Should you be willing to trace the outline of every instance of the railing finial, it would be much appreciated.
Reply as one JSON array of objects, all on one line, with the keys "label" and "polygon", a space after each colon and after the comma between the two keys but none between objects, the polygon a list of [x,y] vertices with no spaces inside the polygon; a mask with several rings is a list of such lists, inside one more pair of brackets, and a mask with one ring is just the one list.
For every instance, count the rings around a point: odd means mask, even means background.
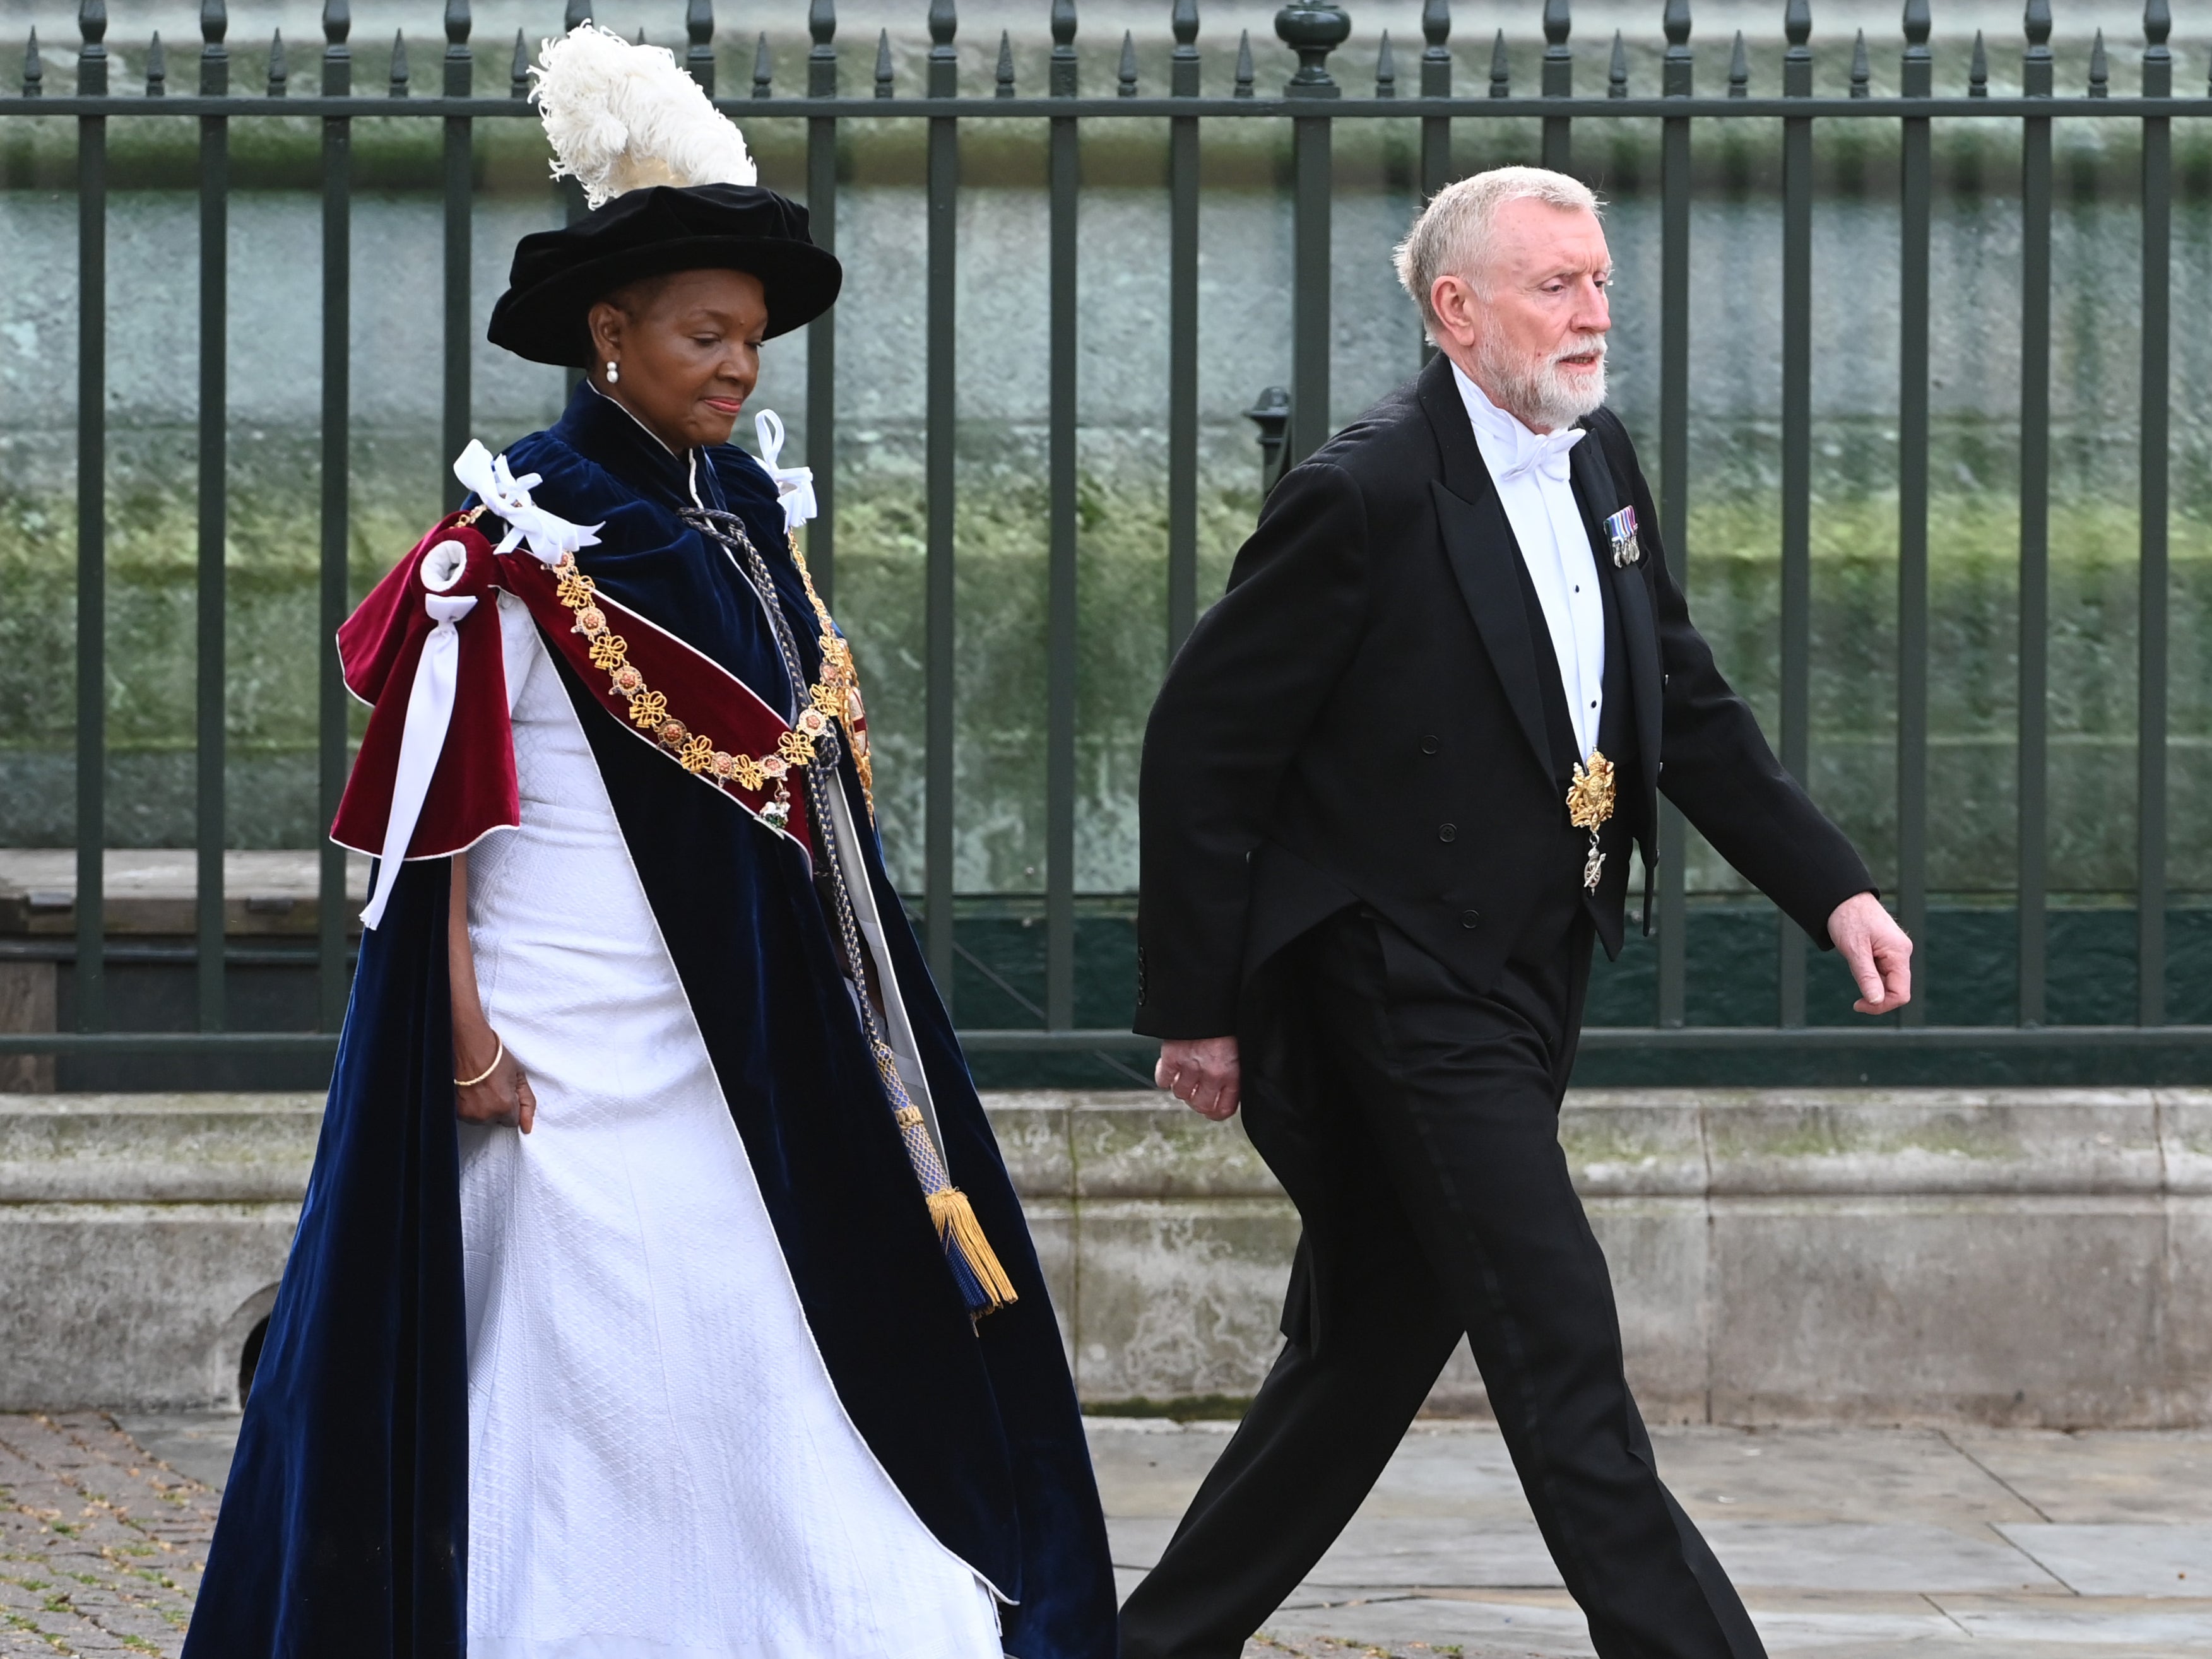
[{"label": "railing finial", "polygon": [[1628,61],[1622,32],[1616,28],[1609,64],[1607,97],[1614,99],[1626,99],[1628,95]]},{"label": "railing finial", "polygon": [[2052,93],[2056,64],[2049,44],[2052,30],[2052,16],[2050,0],[2027,0],[2024,19],[2024,30],[2027,43],[2023,56],[2023,94],[2029,96],[2048,96]]},{"label": "railing finial", "polygon": [[568,0],[564,9],[563,23],[564,32],[572,32],[592,20],[592,8],[588,0]]},{"label": "railing finial", "polygon": [[809,0],[808,27],[812,43],[809,53],[809,95],[818,97],[835,97],[838,90],[838,70],[835,41],[836,21],[834,0]]},{"label": "railing finial", "polygon": [[1856,30],[1850,81],[1850,96],[1856,99],[1870,97],[1871,66],[1863,27]]},{"label": "railing finial", "polygon": [[1802,53],[1809,57],[1808,43],[1813,27],[1809,0],[1786,0],[1784,29],[1790,56],[1794,58]]},{"label": "railing finial", "polygon": [[763,30],[758,33],[753,69],[750,94],[755,100],[772,97],[773,58],[767,33]]},{"label": "railing finial", "polygon": [[530,60],[524,30],[518,27],[510,66],[510,98],[517,100],[526,99],[530,88],[529,76]]},{"label": "railing finial", "polygon": [[1132,30],[1126,29],[1117,72],[1117,97],[1133,98],[1139,94],[1138,64]]},{"label": "railing finial", "polygon": [[1197,96],[1200,90],[1200,58],[1195,43],[1200,27],[1197,0],[1174,0],[1171,14],[1171,29],[1176,44],[1171,53],[1170,92],[1175,96]]},{"label": "railing finial", "polygon": [[391,59],[388,89],[389,96],[395,99],[404,98],[410,94],[410,73],[404,32],[402,28],[395,32]]},{"label": "railing finial", "polygon": [[1351,19],[1334,0],[1293,0],[1277,13],[1273,22],[1277,36],[1298,56],[1299,66],[1285,87],[1286,97],[1339,97],[1340,89],[1329,73],[1327,64],[1328,55],[1350,36]]},{"label": "railing finial", "polygon": [[2172,58],[2166,44],[2171,27],[2171,15],[2167,0],[2147,0],[2142,21],[2146,45],[2142,54],[2142,93],[2146,97],[2165,97],[2172,94]]},{"label": "railing finial", "polygon": [[447,0],[444,20],[447,43],[443,61],[443,92],[447,98],[465,98],[472,95],[474,74],[473,53],[469,42],[473,22],[468,0]]},{"label": "railing finial", "polygon": [[273,31],[268,58],[266,95],[273,99],[282,99],[288,94],[289,68],[281,28]]},{"label": "railing finial", "polygon": [[166,53],[159,32],[155,31],[152,35],[146,63],[146,79],[145,95],[149,98],[166,96]]},{"label": "railing finial", "polygon": [[1377,98],[1395,98],[1396,94],[1395,61],[1389,33],[1386,28],[1382,33],[1379,47],[1376,75],[1376,94]]},{"label": "railing finial", "polygon": [[715,62],[713,41],[715,24],[711,0],[689,0],[685,21],[687,45],[685,64],[687,71],[710,99],[715,92]]},{"label": "railing finial", "polygon": [[1544,96],[1571,96],[1572,50],[1569,43],[1571,31],[1571,0],[1546,0],[1542,15],[1542,27],[1546,41],[1541,68],[1541,91]]},{"label": "railing finial", "polygon": [[1424,60],[1432,60],[1439,56],[1449,61],[1448,44],[1451,26],[1449,0],[1425,0],[1421,15],[1421,26],[1425,45]]},{"label": "railing finial", "polygon": [[1728,96],[1734,98],[1747,98],[1750,70],[1745,38],[1742,31],[1739,29],[1735,32],[1729,74]]},{"label": "railing finial", "polygon": [[1977,29],[1970,58],[1968,91],[1969,97],[1987,97],[1989,70],[1984,33]]},{"label": "railing finial", "polygon": [[894,64],[886,27],[880,30],[874,69],[874,95],[879,99],[890,99],[894,93]]},{"label": "railing finial", "polygon": [[200,59],[200,95],[204,96],[223,96],[228,94],[228,54],[224,43],[228,23],[226,0],[202,0],[200,21],[203,46]]},{"label": "railing finial", "polygon": [[2154,51],[2164,56],[2167,55],[2166,44],[2171,31],[2172,21],[2168,0],[2146,0],[2143,15],[2143,27],[2148,52]]},{"label": "railing finial", "polygon": [[90,56],[105,57],[103,43],[107,20],[105,0],[80,0],[78,20],[82,43],[81,58]]},{"label": "railing finial", "polygon": [[1013,98],[1016,94],[1016,70],[1011,43],[1010,31],[1002,28],[1001,39],[995,72],[994,96],[1000,98]]},{"label": "railing finial", "polygon": [[43,66],[37,40],[35,25],[30,28],[23,62],[22,78],[22,95],[27,98],[36,98],[42,95]]},{"label": "railing finial", "polygon": [[1239,46],[1234,70],[1233,97],[1249,98],[1254,95],[1255,72],[1250,48],[1249,29],[1240,31]]},{"label": "railing finial", "polygon": [[1053,41],[1048,68],[1048,93],[1054,97],[1075,97],[1079,89],[1079,62],[1073,43],[1079,28],[1074,0],[1053,0],[1049,13],[1050,30]]},{"label": "railing finial", "polygon": [[1929,57],[1928,44],[1932,30],[1932,17],[1929,0],[1905,0],[1903,14],[1903,31],[1908,45],[1905,58],[1907,62],[1917,62]]},{"label": "railing finial", "polygon": [[1671,61],[1679,52],[1686,52],[1692,32],[1692,16],[1689,0],[1665,0],[1662,14],[1662,31],[1668,44],[1667,56]]},{"label": "railing finial", "polygon": [[2092,98],[2104,98],[2109,96],[2109,64],[2102,30],[2100,27],[2094,33],[2089,64],[2087,95]]},{"label": "railing finial", "polygon": [[351,24],[349,0],[325,0],[321,24],[325,42],[323,56],[322,94],[326,97],[349,96],[351,86],[351,58],[347,42]]},{"label": "railing finial", "polygon": [[1494,99],[1504,99],[1510,96],[1510,61],[1504,33],[1501,27],[1495,33],[1491,59],[1489,80],[1489,96]]},{"label": "railing finial", "polygon": [[957,0],[930,0],[927,14],[927,26],[932,43],[928,56],[927,94],[933,97],[952,97],[957,95],[957,53],[955,43],[957,27]]}]

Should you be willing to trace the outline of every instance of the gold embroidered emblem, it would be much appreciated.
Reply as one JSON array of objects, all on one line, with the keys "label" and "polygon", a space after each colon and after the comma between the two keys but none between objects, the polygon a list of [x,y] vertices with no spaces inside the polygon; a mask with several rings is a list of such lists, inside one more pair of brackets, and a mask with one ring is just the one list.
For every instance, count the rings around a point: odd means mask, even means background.
[{"label": "gold embroidered emblem", "polygon": [[1589,846],[1583,872],[1585,890],[1595,891],[1601,878],[1605,856],[1600,847],[1600,830],[1613,814],[1616,795],[1616,778],[1614,764],[1600,750],[1593,750],[1587,764],[1577,763],[1565,801],[1572,826],[1589,831]]}]

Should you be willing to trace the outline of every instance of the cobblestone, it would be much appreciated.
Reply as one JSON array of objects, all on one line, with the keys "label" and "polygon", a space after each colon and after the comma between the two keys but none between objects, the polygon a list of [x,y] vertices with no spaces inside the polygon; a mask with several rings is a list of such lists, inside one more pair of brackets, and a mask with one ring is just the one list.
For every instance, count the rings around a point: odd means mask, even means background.
[{"label": "cobblestone", "polygon": [[0,1415],[0,1659],[76,1656],[177,1656],[216,1516],[217,1492],[151,1456],[103,1413]]}]

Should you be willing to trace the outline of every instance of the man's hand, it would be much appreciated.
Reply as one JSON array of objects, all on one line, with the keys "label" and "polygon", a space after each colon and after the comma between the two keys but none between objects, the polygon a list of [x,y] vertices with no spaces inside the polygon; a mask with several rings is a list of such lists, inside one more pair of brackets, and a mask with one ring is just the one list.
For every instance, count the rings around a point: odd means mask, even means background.
[{"label": "man's hand", "polygon": [[1869,1015],[1886,1014],[1911,1000],[1911,963],[1913,944],[1871,892],[1862,892],[1837,907],[1827,921],[1830,938],[1858,984],[1862,996],[1853,1006],[1856,1012]]},{"label": "man's hand", "polygon": [[1164,1041],[1155,1072],[1157,1085],[1179,1097],[1202,1115],[1215,1121],[1224,1121],[1235,1113],[1239,1103],[1240,1073],[1237,1042],[1233,1036],[1202,1039]]}]

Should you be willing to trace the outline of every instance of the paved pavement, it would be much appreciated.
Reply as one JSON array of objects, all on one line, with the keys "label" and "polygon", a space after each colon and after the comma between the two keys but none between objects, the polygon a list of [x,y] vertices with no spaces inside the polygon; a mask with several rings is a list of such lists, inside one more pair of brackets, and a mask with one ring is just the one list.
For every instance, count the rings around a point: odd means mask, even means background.
[{"label": "paved pavement", "polygon": [[[1740,1584],[1771,1650],[1837,1659],[2179,1659],[2212,1656],[2212,1432],[2060,1434],[1990,1431],[1674,1429],[1654,1431],[1662,1470]],[[0,1416],[0,1656],[176,1655],[234,1433],[234,1419],[204,1414]],[[1535,1534],[1496,1431],[1481,1425],[1419,1425],[1352,1526],[1248,1650],[1248,1659],[1401,1659],[1455,1653],[1466,1659],[1577,1659],[1593,1649]],[[1091,1437],[1125,1588],[1155,1557],[1225,1438],[1225,1425],[1102,1419]]]}]

